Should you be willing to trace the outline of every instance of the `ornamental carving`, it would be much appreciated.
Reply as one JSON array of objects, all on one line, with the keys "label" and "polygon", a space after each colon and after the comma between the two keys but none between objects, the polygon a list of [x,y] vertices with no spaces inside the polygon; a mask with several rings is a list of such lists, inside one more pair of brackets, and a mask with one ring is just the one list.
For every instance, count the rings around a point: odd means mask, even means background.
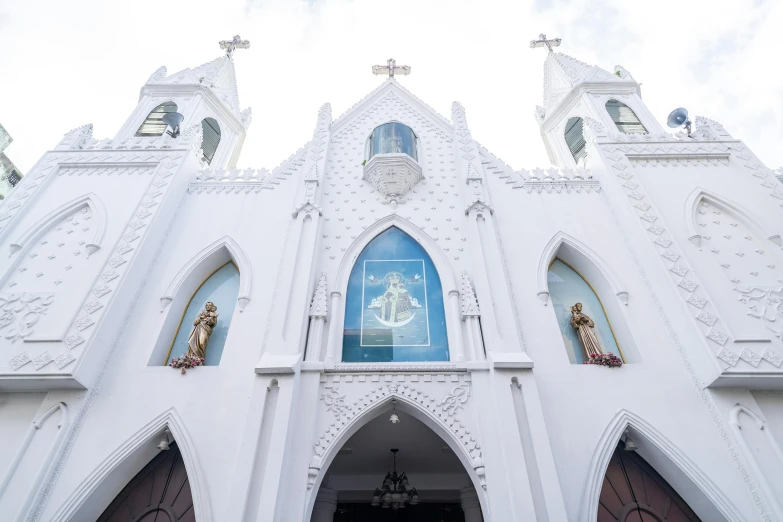
[{"label": "ornamental carving", "polygon": [[386,198],[386,203],[394,202],[399,203],[401,197],[409,191],[416,184],[423,179],[422,169],[418,162],[406,154],[376,154],[366,164],[364,168],[363,180],[368,181]]},{"label": "ornamental carving", "polygon": [[53,293],[40,293],[26,292],[0,295],[0,335],[6,339],[12,342],[25,338],[32,334],[36,325],[47,311],[49,307],[53,302],[55,297]]}]

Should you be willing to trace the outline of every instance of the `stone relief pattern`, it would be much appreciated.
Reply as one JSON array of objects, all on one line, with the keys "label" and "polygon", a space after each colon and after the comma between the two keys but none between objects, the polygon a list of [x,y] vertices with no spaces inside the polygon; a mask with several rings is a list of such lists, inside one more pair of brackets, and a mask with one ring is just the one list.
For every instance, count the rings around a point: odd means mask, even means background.
[{"label": "stone relief pattern", "polygon": [[[458,262],[463,254],[467,239],[464,235],[462,225],[464,216],[457,162],[451,136],[443,132],[441,123],[432,118],[391,91],[350,120],[332,136],[322,187],[321,205],[324,212],[321,246],[326,264],[336,269],[346,250],[361,232],[383,217],[395,213],[413,223],[436,241],[446,256]],[[424,179],[398,200],[397,210],[381,203],[384,198],[371,184],[362,180],[366,139],[375,127],[393,119],[409,125],[417,132],[419,139],[419,161],[423,166]],[[347,214],[352,218],[345,220]]]},{"label": "stone relief pattern", "polygon": [[11,195],[0,203],[0,237],[4,236],[6,231],[23,205],[27,204],[43,182],[49,176],[56,170],[57,162],[65,156],[57,153],[49,153],[38,163],[34,166],[33,170],[23,177],[16,188],[11,193]]},{"label": "stone relief pattern", "polygon": [[[670,338],[681,358],[694,386],[718,431],[759,512],[765,522],[773,522],[775,519],[765,503],[762,492],[758,488],[753,473],[749,470],[740,450],[735,444],[721,412],[713,400],[706,386],[698,376],[689,355],[656,292],[637,256],[627,235],[621,225],[612,205],[607,201],[607,205],[629,253],[640,275],[651,294]],[[633,178],[630,164],[625,162],[624,147],[613,144],[601,144],[600,146],[614,174],[622,181]],[[627,194],[636,211],[647,212],[652,206],[644,201],[645,196],[639,192],[632,190]],[[689,281],[694,286],[686,302],[702,309],[710,303],[695,293],[697,284]],[[660,234],[652,232],[653,243],[664,249],[669,249],[673,242],[663,235],[662,228]],[[739,358],[734,352],[721,350],[721,353],[725,352]],[[683,278],[677,286],[682,286]]]},{"label": "stone relief pattern", "polygon": [[[60,300],[69,293],[72,274],[79,273],[88,256],[85,246],[93,237],[93,228],[99,225],[93,221],[92,211],[88,205],[83,205],[58,221],[30,247],[19,251],[15,254],[21,257],[15,261],[0,290],[0,337],[3,341],[5,353],[13,352],[9,366],[15,371],[29,362],[38,370],[53,360],[47,352],[38,352],[31,356],[28,352],[29,348],[19,353],[14,352],[22,348],[15,343],[34,334],[59,292]],[[61,370],[66,358],[55,361]],[[56,336],[62,332],[47,331],[51,335]]]},{"label": "stone relief pattern", "polygon": [[95,399],[100,393],[106,371],[118,346],[123,338],[140,299],[152,274],[157,267],[158,261],[177,220],[177,216],[184,200],[181,198],[176,210],[170,221],[162,239],[156,249],[147,269],[142,278],[135,294],[121,322],[121,326],[105,353],[94,381],[87,388],[86,395],[63,439],[62,443],[52,459],[52,463],[43,478],[31,505],[30,514],[25,522],[36,522],[41,519],[44,510],[71,451],[77,439],[86,417]]},{"label": "stone relief pattern", "polygon": [[146,232],[149,224],[153,219],[166,191],[170,183],[169,179],[179,166],[182,155],[173,153],[157,155],[159,163],[158,167],[138,167],[149,174],[156,172],[146,191],[113,250],[89,294],[82,305],[82,310],[66,335],[64,342],[70,352],[87,342],[103,312],[112,298],[112,293],[119,285],[125,272],[134,256],[136,247],[142,242],[141,238]]},{"label": "stone relief pattern", "polygon": [[324,458],[345,429],[364,412],[390,398],[413,403],[426,410],[448,431],[460,442],[470,459],[484,489],[486,485],[481,446],[467,421],[461,418],[460,413],[470,399],[470,375],[381,375],[375,374],[343,375],[322,376],[321,400],[326,410],[320,414],[322,430],[315,445],[308,475],[308,490],[312,487],[321,467]]}]

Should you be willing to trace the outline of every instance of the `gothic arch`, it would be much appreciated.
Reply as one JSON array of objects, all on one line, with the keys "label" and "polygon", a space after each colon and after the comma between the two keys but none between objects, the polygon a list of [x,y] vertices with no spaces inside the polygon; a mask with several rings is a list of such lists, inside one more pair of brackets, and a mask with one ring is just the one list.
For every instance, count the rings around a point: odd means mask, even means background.
[{"label": "gothic arch", "polygon": [[744,519],[731,501],[710,479],[706,474],[669,440],[645,420],[628,410],[622,409],[614,416],[601,436],[588,468],[580,509],[580,522],[591,522],[595,521],[603,481],[609,462],[622,435],[628,432],[639,447],[640,453],[651,465],[655,463],[666,465],[655,469],[670,483],[686,483],[695,486],[677,491],[702,520],[739,522]]},{"label": "gothic arch", "polygon": [[209,274],[230,260],[235,263],[240,274],[240,285],[239,294],[237,299],[241,313],[250,300],[250,295],[252,287],[252,280],[251,267],[244,253],[237,243],[229,236],[224,236],[205,248],[189,260],[174,277],[160,300],[163,308],[167,307],[179,293],[183,285],[192,286],[191,290],[195,290],[203,279],[199,271]]},{"label": "gothic arch", "polygon": [[688,233],[688,240],[697,246],[701,245],[701,234],[697,228],[696,217],[700,201],[705,200],[732,213],[759,236],[768,240],[772,241],[779,246],[781,245],[781,239],[779,235],[767,230],[761,225],[762,221],[752,213],[744,209],[738,204],[730,200],[705,189],[697,186],[689,195],[686,199],[684,210],[685,210],[685,221]]},{"label": "gothic arch", "polygon": [[475,487],[483,514],[489,513],[483,462],[481,458],[472,458],[465,447],[449,429],[447,425],[433,413],[402,392],[392,392],[385,395],[364,409],[361,414],[355,416],[346,422],[339,435],[328,446],[322,456],[313,455],[310,465],[310,475],[304,521],[310,520],[318,490],[332,462],[345,443],[360,429],[375,418],[387,412],[393,399],[398,409],[414,417],[433,431],[449,446],[460,461]]},{"label": "gothic arch", "polygon": [[597,268],[600,275],[617,298],[627,304],[628,293],[620,280],[610,268],[606,262],[581,242],[564,232],[557,232],[545,247],[539,262],[537,272],[538,294],[546,306],[549,296],[547,275],[549,267],[556,257],[567,257],[565,261],[577,268],[583,268],[588,264]]},{"label": "gothic arch", "polygon": [[[448,345],[455,348],[463,344],[461,322],[452,308],[459,305],[459,287],[453,270],[447,258],[434,240],[411,222],[396,214],[391,214],[380,219],[363,231],[349,246],[338,267],[336,286],[332,294],[332,307],[327,350],[327,357],[334,356],[337,361],[342,361],[342,351],[343,343],[342,334],[345,323],[345,309],[348,284],[355,262],[367,245],[380,234],[394,226],[419,243],[430,258],[438,273],[442,289]],[[335,296],[342,297],[342,302],[336,301]]]},{"label": "gothic arch", "polygon": [[352,243],[347,250],[338,268],[337,288],[344,296],[347,286],[351,271],[356,260],[367,245],[377,236],[386,230],[393,227],[398,228],[416,240],[424,249],[432,260],[440,277],[444,295],[448,295],[451,291],[459,291],[454,273],[445,255],[436,242],[428,235],[411,222],[396,214],[391,214],[380,219],[363,231]]},{"label": "gothic arch", "polygon": [[35,436],[39,431],[56,412],[61,412],[57,426],[57,434],[46,455],[41,466],[36,470],[32,484],[28,489],[29,493],[23,502],[19,511],[20,515],[24,517],[29,509],[30,504],[38,490],[44,474],[51,464],[51,460],[56,453],[69,426],[69,412],[65,403],[57,402],[35,418],[28,428],[27,432],[10,465],[0,483],[0,499],[6,490]]},{"label": "gothic arch", "polygon": [[72,200],[50,212],[30,227],[10,245],[12,254],[32,244],[52,226],[66,216],[84,206],[89,206],[96,220],[95,230],[91,241],[85,247],[89,256],[100,248],[100,244],[105,234],[106,223],[107,219],[105,207],[99,197],[93,193],[87,193]]},{"label": "gothic arch", "polygon": [[[162,436],[165,429],[169,430],[181,453],[189,480],[193,499],[193,508],[198,522],[211,522],[212,516],[208,490],[194,444],[181,418],[174,409],[170,408],[156,417],[126,440],[94,469],[75,489],[60,507],[52,518],[51,522],[64,522],[74,520],[95,520],[129,481],[157,454],[156,444]],[[97,497],[95,502],[85,502],[92,497]]]}]

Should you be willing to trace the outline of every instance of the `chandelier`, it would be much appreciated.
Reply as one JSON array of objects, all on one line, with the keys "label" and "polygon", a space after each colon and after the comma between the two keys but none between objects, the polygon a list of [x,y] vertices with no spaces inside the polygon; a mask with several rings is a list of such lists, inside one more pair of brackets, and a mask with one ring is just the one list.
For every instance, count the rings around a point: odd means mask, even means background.
[{"label": "chandelier", "polygon": [[387,472],[381,487],[376,489],[372,497],[371,506],[386,508],[390,508],[395,511],[401,508],[405,508],[407,503],[412,506],[419,504],[419,497],[416,489],[410,486],[405,473],[397,474],[396,465],[396,455],[399,449],[393,448],[390,450],[393,454],[393,472]]}]

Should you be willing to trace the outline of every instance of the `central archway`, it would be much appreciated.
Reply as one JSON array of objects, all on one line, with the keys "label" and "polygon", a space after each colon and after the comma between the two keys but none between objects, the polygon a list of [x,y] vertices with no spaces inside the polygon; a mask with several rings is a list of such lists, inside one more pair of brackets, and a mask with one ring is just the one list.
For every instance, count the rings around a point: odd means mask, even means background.
[{"label": "central archway", "polygon": [[[340,517],[324,518],[324,504],[331,504],[334,509],[352,509],[359,517],[352,520],[360,522],[367,513],[374,516],[366,520],[385,520],[377,517],[384,511],[381,506],[374,511],[365,508],[371,503],[374,490],[382,485],[386,473],[393,468],[391,448],[400,448],[397,472],[406,472],[411,486],[416,487],[419,494],[422,514],[434,513],[439,509],[456,513],[455,522],[489,522],[486,497],[483,487],[483,460],[471,458],[459,440],[431,413],[403,395],[394,393],[388,396],[349,422],[321,459],[321,465],[310,491],[304,518],[304,522],[340,521]],[[389,419],[395,411],[401,422],[393,424]],[[332,498],[324,501],[325,495]]]}]

